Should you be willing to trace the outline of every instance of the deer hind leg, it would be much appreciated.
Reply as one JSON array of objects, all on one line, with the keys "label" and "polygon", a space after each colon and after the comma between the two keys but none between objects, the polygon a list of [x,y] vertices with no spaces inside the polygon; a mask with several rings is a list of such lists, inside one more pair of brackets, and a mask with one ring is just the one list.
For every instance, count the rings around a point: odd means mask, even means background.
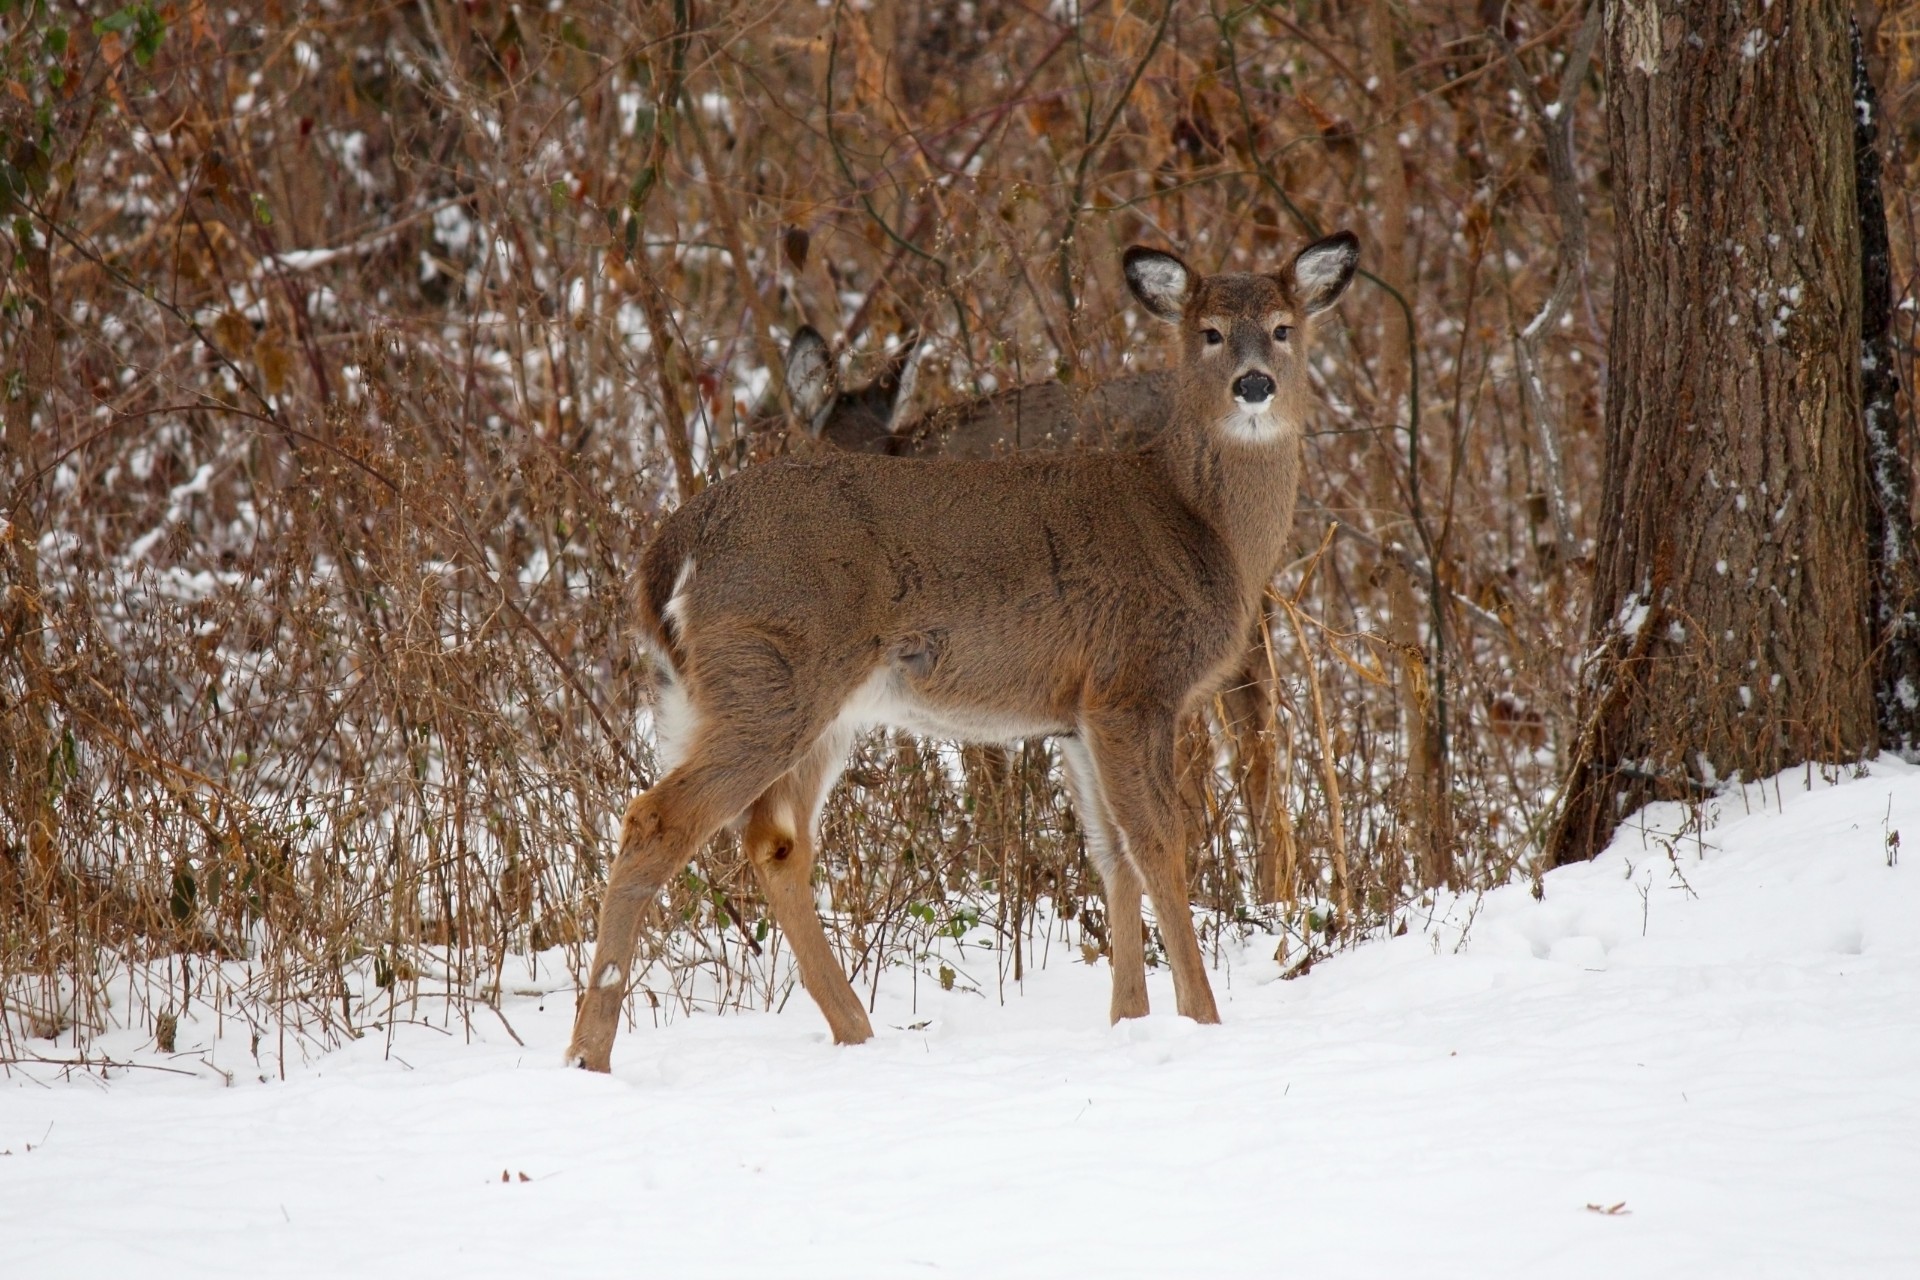
[{"label": "deer hind leg", "polygon": [[1141,905],[1143,885],[1125,851],[1124,841],[1101,791],[1098,773],[1086,741],[1070,735],[1059,740],[1089,853],[1100,875],[1107,912],[1113,987],[1110,1013],[1111,1021],[1144,1016],[1150,1011],[1145,979],[1144,932]]},{"label": "deer hind leg", "polygon": [[611,1050],[629,983],[642,912],[662,888],[752,795],[756,782],[708,760],[697,749],[691,757],[650,790],[631,801],[625,813],[620,844],[600,909],[597,939],[586,988],[581,996],[567,1062],[594,1071],[609,1071]]},{"label": "deer hind leg", "polygon": [[824,726],[818,707],[795,695],[802,679],[776,644],[762,637],[736,635],[727,647],[724,672],[701,683],[712,695],[694,699],[681,732],[693,741],[683,760],[627,808],[619,847],[602,903],[594,955],[565,1060],[590,1070],[609,1071],[611,1049],[629,985],[641,914],[662,888],[719,829],[738,815],[805,756]]},{"label": "deer hind leg", "polygon": [[859,1044],[873,1037],[871,1024],[822,928],[810,882],[815,858],[817,812],[842,767],[851,743],[849,734],[831,728],[802,760],[755,801],[748,815],[743,842],[773,915],[793,953],[804,986],[825,1015],[837,1044]]},{"label": "deer hind leg", "polygon": [[1095,766],[1100,793],[1125,839],[1125,847],[1151,899],[1174,980],[1178,1012],[1201,1023],[1218,1023],[1219,1015],[1193,928],[1177,788],[1175,719],[1170,716],[1125,716],[1087,725],[1085,741]]}]

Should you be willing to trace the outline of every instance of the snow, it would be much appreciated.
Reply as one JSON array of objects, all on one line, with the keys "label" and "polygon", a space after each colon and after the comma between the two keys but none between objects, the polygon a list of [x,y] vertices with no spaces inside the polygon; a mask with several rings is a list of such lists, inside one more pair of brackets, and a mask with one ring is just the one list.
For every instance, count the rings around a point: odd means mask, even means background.
[{"label": "snow", "polygon": [[187,515],[187,499],[208,494],[211,479],[216,469],[214,463],[202,463],[189,480],[170,489],[166,514],[160,524],[134,540],[128,547],[125,557],[128,563],[136,563],[145,559],[149,551]]},{"label": "snow", "polygon": [[343,248],[292,249],[268,256],[262,260],[263,268],[269,260],[288,270],[295,271],[307,271],[326,265],[344,256],[356,252],[355,247]]},{"label": "snow", "polygon": [[1639,592],[1629,592],[1623,601],[1616,615],[1616,626],[1622,635],[1629,637],[1637,636],[1650,613],[1650,604],[1642,600]]},{"label": "snow", "polygon": [[[1691,807],[1652,806],[1594,863],[1548,873],[1539,902],[1522,883],[1417,918],[1404,936],[1363,945],[1283,982],[1268,938],[1227,952],[1213,975],[1226,1023],[1202,1028],[1168,1014],[1106,1027],[1107,971],[1061,954],[1002,1002],[896,973],[880,989],[873,1044],[838,1050],[804,997],[777,1014],[697,1016],[624,1030],[610,1078],[560,1069],[572,994],[508,996],[500,1014],[425,1018],[288,1066],[287,1080],[260,1084],[245,1032],[182,1020],[179,1055],[158,1055],[143,1028],[108,1033],[97,1044],[116,1059],[188,1072],[10,1067],[0,1089],[0,1268],[23,1279],[137,1272],[204,1276],[929,1275],[1815,1276],[1920,1276],[1920,1233],[1910,1208],[1920,1185],[1920,870],[1896,862],[1898,832],[1920,828],[1920,770],[1890,760],[1828,780],[1799,770]],[[1155,1008],[1172,1005],[1165,971],[1154,972]],[[25,1051],[71,1057],[73,1047],[29,1040]]]}]

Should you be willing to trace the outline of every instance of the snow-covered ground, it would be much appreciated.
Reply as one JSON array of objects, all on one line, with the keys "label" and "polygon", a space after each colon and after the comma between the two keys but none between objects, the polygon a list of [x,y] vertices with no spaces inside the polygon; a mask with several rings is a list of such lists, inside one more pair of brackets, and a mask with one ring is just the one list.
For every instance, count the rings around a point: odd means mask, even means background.
[{"label": "snow-covered ground", "polygon": [[[1294,982],[1252,946],[1214,974],[1226,1024],[1205,1029],[1168,1015],[1107,1027],[1107,972],[1062,955],[1007,1000],[883,983],[873,1044],[837,1050],[803,997],[779,1014],[689,1018],[623,1033],[610,1079],[560,1069],[572,998],[511,999],[504,1009],[524,1048],[489,1013],[455,1035],[420,1026],[361,1041],[262,1084],[243,1043],[219,1042],[210,1054],[237,1082],[135,1069],[100,1075],[14,1066],[0,1084],[0,1274],[25,1280],[57,1276],[1170,1276],[1174,1275],[1920,1277],[1920,865],[1889,865],[1888,833],[1920,834],[1920,771],[1889,762],[1832,786],[1798,772],[1710,803],[1700,833],[1678,806],[1655,806],[1597,862],[1548,875],[1543,902],[1516,884],[1407,935],[1325,961]],[[133,1061],[173,1065],[131,1030],[103,1044]],[[1157,1008],[1173,1003],[1164,971],[1151,988]]]}]

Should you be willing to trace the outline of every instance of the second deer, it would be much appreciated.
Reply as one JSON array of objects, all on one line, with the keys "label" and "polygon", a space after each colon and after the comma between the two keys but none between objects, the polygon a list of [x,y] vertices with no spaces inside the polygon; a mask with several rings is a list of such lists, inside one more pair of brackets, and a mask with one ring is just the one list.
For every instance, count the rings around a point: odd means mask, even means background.
[{"label": "second deer", "polygon": [[[1173,369],[1130,373],[1080,390],[1058,382],[1035,382],[942,407],[915,418],[902,418],[899,409],[911,400],[918,341],[910,332],[873,382],[842,391],[824,338],[809,326],[796,332],[788,347],[786,381],[800,424],[809,438],[836,449],[904,457],[997,458],[1014,452],[1133,448],[1150,442],[1168,423],[1174,402],[1175,378]],[[754,428],[763,445],[752,451],[763,457],[774,451],[770,437],[782,425],[772,417]]]},{"label": "second deer", "polygon": [[628,806],[569,1052],[571,1062],[605,1072],[629,983],[642,910],[721,826],[736,825],[808,989],[841,1044],[868,1040],[873,1029],[820,927],[810,880],[820,808],[859,730],[882,725],[976,742],[1057,736],[1112,921],[1114,1019],[1147,1013],[1141,892],[1151,897],[1171,968],[1179,1012],[1202,1023],[1219,1020],[1190,913],[1176,794],[1176,732],[1181,716],[1233,674],[1290,531],[1309,396],[1306,369],[1314,318],[1339,299],[1357,264],[1358,242],[1345,232],[1309,245],[1280,273],[1199,276],[1169,253],[1135,247],[1125,256],[1127,282],[1147,310],[1180,328],[1182,351],[1168,428],[1138,451],[1022,455],[988,461],[836,455],[750,467],[700,493],[666,520],[642,557],[639,593],[644,630],[672,674],[657,717],[667,774]]}]

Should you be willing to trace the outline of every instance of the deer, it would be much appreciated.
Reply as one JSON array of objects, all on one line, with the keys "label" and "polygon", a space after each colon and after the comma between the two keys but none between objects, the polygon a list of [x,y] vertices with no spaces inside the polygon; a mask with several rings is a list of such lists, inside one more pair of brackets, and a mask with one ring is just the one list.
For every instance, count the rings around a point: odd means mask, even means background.
[{"label": "deer", "polygon": [[876,376],[864,386],[842,389],[831,352],[822,336],[809,325],[803,325],[790,339],[785,358],[785,382],[801,434],[782,433],[788,416],[777,412],[760,417],[748,426],[746,454],[750,460],[759,461],[775,455],[782,448],[792,453],[795,440],[808,441],[822,449],[882,454],[900,453],[894,441],[898,411],[912,399],[918,366],[919,340],[917,331],[909,330]]},{"label": "deer", "polygon": [[[782,448],[793,454],[841,450],[911,457],[993,458],[1020,451],[1136,448],[1150,441],[1168,426],[1176,382],[1172,370],[1136,371],[1079,390],[1055,381],[1031,383],[944,406],[914,418],[900,412],[912,399],[919,349],[919,333],[910,330],[886,358],[880,373],[865,386],[843,387],[827,342],[817,330],[804,325],[790,338],[784,374],[795,421],[769,414],[750,428],[750,453],[764,459]],[[1233,746],[1235,783],[1253,833],[1255,889],[1262,900],[1277,900],[1285,862],[1282,849],[1292,846],[1291,825],[1277,795],[1273,677],[1266,639],[1272,621],[1263,607],[1238,674],[1218,692],[1217,720]],[[1184,737],[1182,777],[1183,807],[1197,829],[1204,829],[1208,804],[1200,781],[1212,767],[1212,741],[1197,717]],[[962,756],[970,784],[977,789],[1004,781],[1006,753],[990,748]]]},{"label": "deer", "polygon": [[[786,384],[804,438],[827,448],[910,457],[994,458],[1011,452],[1084,448],[1123,449],[1146,444],[1166,426],[1172,406],[1174,383],[1172,370],[1137,371],[1078,390],[1056,381],[1036,382],[945,406],[914,418],[901,417],[901,409],[912,400],[919,349],[918,332],[908,331],[874,380],[862,387],[842,389],[825,338],[804,324],[790,339],[786,359]],[[780,429],[780,417],[770,414],[751,430],[762,438]],[[771,440],[757,451],[762,457],[773,452]]]},{"label": "deer", "polygon": [[1179,328],[1181,351],[1168,426],[1149,444],[1128,451],[1018,454],[987,460],[836,454],[749,466],[692,497],[663,522],[641,556],[637,596],[644,634],[666,669],[655,721],[664,776],[627,805],[566,1060],[606,1073],[629,985],[642,910],[723,826],[736,829],[807,989],[840,1045],[866,1042],[873,1028],[825,936],[810,885],[821,809],[859,731],[882,726],[976,743],[1055,737],[1112,924],[1112,1021],[1148,1014],[1141,894],[1153,903],[1181,1015],[1203,1024],[1220,1020],[1191,917],[1176,794],[1176,734],[1181,717],[1232,675],[1290,533],[1310,394],[1306,368],[1314,326],[1348,287],[1358,262],[1358,240],[1344,231],[1307,245],[1277,272],[1199,275],[1174,253],[1135,245],[1122,258],[1129,289],[1150,314]]}]

